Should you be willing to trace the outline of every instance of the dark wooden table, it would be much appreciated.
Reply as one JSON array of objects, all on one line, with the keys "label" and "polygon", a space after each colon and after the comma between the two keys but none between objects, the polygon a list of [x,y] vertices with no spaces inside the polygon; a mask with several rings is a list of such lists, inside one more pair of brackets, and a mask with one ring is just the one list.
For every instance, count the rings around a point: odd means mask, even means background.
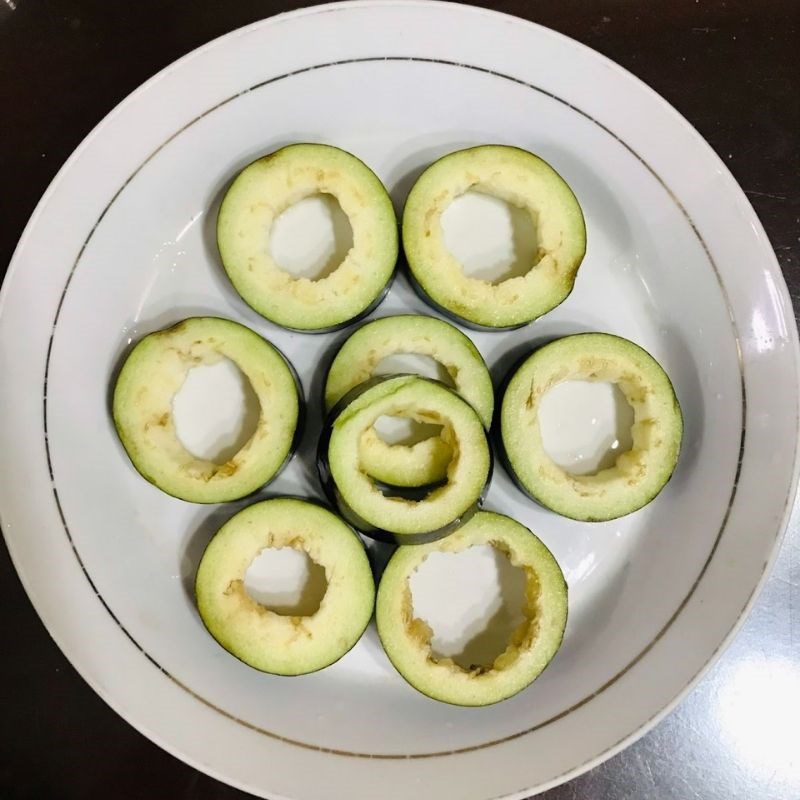
[{"label": "dark wooden table", "polygon": [[[485,5],[537,21],[584,42],[622,64],[652,86],[689,119],[720,154],[746,192],[771,238],[796,305],[800,307],[800,4],[795,0],[672,0],[660,3],[618,0],[506,1]],[[0,0],[0,277],[26,221],[48,183],[76,145],[109,110],[140,83],[182,54],[236,27],[301,4],[284,0],[213,2],[205,0],[139,0],[135,3],[110,3],[105,0]],[[594,771],[545,795],[550,800],[688,800],[793,800],[800,795],[800,515],[796,512],[772,577],[738,639],[690,697],[650,734]],[[21,587],[4,547],[0,547],[0,625],[6,645],[0,664],[0,799],[171,798],[245,798],[243,794],[199,773],[157,748],[109,709],[80,678],[47,635]]]}]

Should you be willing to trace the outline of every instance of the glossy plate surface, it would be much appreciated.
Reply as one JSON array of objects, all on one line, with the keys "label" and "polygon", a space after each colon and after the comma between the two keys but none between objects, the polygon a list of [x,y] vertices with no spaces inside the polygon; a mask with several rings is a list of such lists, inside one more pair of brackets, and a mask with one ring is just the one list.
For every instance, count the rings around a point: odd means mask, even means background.
[{"label": "glossy plate surface", "polygon": [[[655,722],[688,689],[740,623],[770,564],[794,493],[798,431],[798,343],[792,312],[775,257],[750,205],[720,160],[680,116],[638,80],[594,52],[546,29],[489,12],[434,2],[342,3],[269,19],[210,43],[156,76],[118,107],[80,146],[48,190],[22,238],[0,297],[0,373],[2,380],[0,515],[6,540],[27,591],[52,635],[90,684],[132,724],[179,757],[235,785],[270,798],[488,798],[521,797],[569,778],[607,757]],[[531,326],[507,333],[470,333],[496,380],[533,344],[563,334],[599,329],[630,338],[652,352],[672,378],[686,418],[684,449],[672,482],[650,507],[622,520],[593,526],[562,519],[526,501],[502,469],[496,469],[486,506],[521,520],[541,537],[563,566],[571,592],[567,639],[553,663],[531,688],[505,703],[485,709],[460,709],[434,703],[411,690],[387,663],[372,626],[345,659],[319,674],[288,680],[262,675],[231,659],[203,630],[191,598],[192,577],[206,541],[241,502],[216,509],[181,503],[143,482],[125,459],[108,414],[109,380],[132,338],[191,315],[217,314],[244,322],[273,341],[296,366],[310,404],[301,451],[269,491],[321,496],[314,468],[324,367],[347,332],[310,336],[278,330],[249,310],[228,284],[215,251],[214,222],[220,197],[235,172],[255,157],[294,141],[323,141],[351,150],[378,172],[399,208],[414,178],[436,157],[460,147],[490,141],[524,146],[548,160],[573,187],[586,215],[589,248],[573,293],[560,307]],[[375,315],[427,310],[401,275]]]}]

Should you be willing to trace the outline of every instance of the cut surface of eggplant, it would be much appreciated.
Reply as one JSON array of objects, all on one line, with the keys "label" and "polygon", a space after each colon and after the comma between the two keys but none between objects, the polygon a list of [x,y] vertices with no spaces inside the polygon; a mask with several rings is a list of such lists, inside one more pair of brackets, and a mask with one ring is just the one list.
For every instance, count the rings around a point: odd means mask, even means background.
[{"label": "cut surface of eggplant", "polygon": [[[279,675],[298,675],[316,671],[334,663],[355,645],[369,623],[374,607],[375,585],[365,548],[358,536],[333,513],[316,502],[284,497],[259,502],[239,512],[220,528],[206,548],[196,574],[195,591],[199,613],[209,633],[230,653],[257,670]],[[327,587],[317,610],[309,615],[292,615],[279,613],[260,603],[249,594],[245,585],[246,572],[250,564],[267,548],[300,550],[324,570]]]},{"label": "cut surface of eggplant", "polygon": [[[656,360],[642,348],[626,339],[603,332],[572,335],[556,340],[535,351],[514,371],[502,397],[500,415],[500,436],[504,460],[517,484],[540,504],[562,515],[581,521],[605,521],[631,513],[653,500],[667,483],[677,464],[683,432],[683,421],[680,406],[670,379]],[[544,448],[538,417],[541,400],[550,389],[564,381],[599,381],[616,384],[634,413],[631,431],[632,447],[618,455],[613,466],[588,475],[573,474],[554,462]]]},{"label": "cut surface of eggplant", "polygon": [[[482,500],[492,469],[491,452],[482,422],[473,408],[453,391],[439,382],[416,376],[403,375],[371,380],[353,390],[340,401],[328,417],[319,445],[318,462],[320,477],[328,495],[337,505],[345,518],[368,535],[391,534],[396,541],[419,541],[443,536],[474,510]],[[360,453],[360,441],[381,415],[405,416],[420,422],[442,426],[442,438],[449,444],[455,454],[448,465],[445,482],[426,490],[417,490],[421,497],[413,499],[398,493],[387,492],[363,469]]]},{"label": "cut surface of eggplant", "polygon": [[[482,329],[503,330],[521,326],[543,315],[561,303],[570,294],[586,249],[586,229],[580,205],[570,187],[549,164],[537,156],[519,148],[502,145],[483,145],[458,151],[445,156],[426,169],[411,189],[403,211],[402,234],[403,246],[412,279],[417,291],[437,308],[464,324]],[[462,265],[446,247],[441,217],[455,199],[470,191],[490,195],[529,212],[536,232],[538,246],[536,256],[525,274],[495,282],[467,276]]]},{"label": "cut surface of eggplant", "polygon": [[[268,320],[289,329],[307,332],[323,332],[336,329],[364,316],[377,306],[388,290],[396,265],[399,247],[397,221],[389,195],[378,177],[356,157],[338,148],[320,144],[294,144],[282,148],[251,163],[237,175],[224,197],[217,220],[217,243],[223,266],[236,290],[249,305]],[[316,280],[294,277],[274,260],[269,245],[271,228],[281,213],[302,200],[317,195],[332,195],[338,202],[352,227],[353,244],[340,264],[327,275]]]},{"label": "cut surface of eggplant", "polygon": [[[487,367],[480,353],[468,337],[452,325],[435,317],[423,315],[400,315],[382,318],[366,323],[353,333],[340,348],[329,369],[325,387],[325,405],[329,411],[347,392],[372,377],[383,360],[400,355],[425,356],[438,364],[455,391],[474,407],[486,428],[490,428],[494,406],[494,395],[492,381]],[[363,470],[374,478],[389,485],[404,487],[426,486],[445,479],[448,465],[453,455],[452,448],[437,434],[417,442],[388,444],[373,427],[361,438],[360,451]]]},{"label": "cut surface of eggplant", "polygon": [[[559,649],[565,631],[568,609],[568,590],[562,571],[548,548],[526,527],[505,515],[481,511],[446,538],[430,544],[399,548],[391,557],[384,571],[378,588],[376,618],[380,639],[390,661],[410,685],[431,698],[456,705],[481,706],[497,703],[521,691],[540,675]],[[510,563],[523,571],[525,582],[521,621],[513,631],[505,648],[490,664],[460,666],[451,657],[436,656],[432,640],[435,634],[430,625],[415,612],[410,582],[414,573],[432,554],[457,553],[488,544],[507,557]]]},{"label": "cut surface of eggplant", "polygon": [[[194,317],[143,337],[127,356],[115,383],[112,405],[114,423],[121,441],[133,465],[143,477],[168,494],[191,502],[204,503],[226,502],[244,497],[272,480],[290,457],[296,444],[302,405],[302,393],[293,368],[277,348],[250,329],[236,322],[216,317]],[[236,453],[221,463],[197,457],[188,451],[178,437],[173,412],[173,401],[191,369],[198,366],[218,364],[224,357],[233,362],[248,382],[259,403],[258,420],[252,435]]]}]

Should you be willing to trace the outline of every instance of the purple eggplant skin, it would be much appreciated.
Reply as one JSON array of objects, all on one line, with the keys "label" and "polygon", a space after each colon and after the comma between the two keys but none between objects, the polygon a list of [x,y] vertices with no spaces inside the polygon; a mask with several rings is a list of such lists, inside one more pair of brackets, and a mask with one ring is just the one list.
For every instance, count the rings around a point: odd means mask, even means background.
[{"label": "purple eggplant skin", "polygon": [[493,432],[494,442],[498,450],[500,461],[512,481],[521,492],[528,498],[539,505],[541,504],[526,488],[520,480],[509,459],[499,429]]},{"label": "purple eggplant skin", "polygon": [[[476,502],[450,523],[437,529],[413,534],[398,534],[376,527],[359,516],[347,503],[342,496],[331,474],[328,458],[328,448],[334,422],[346,407],[366,390],[384,381],[401,375],[373,376],[348,392],[333,408],[327,417],[320,436],[317,452],[317,469],[321,487],[328,501],[337,509],[344,520],[362,534],[379,542],[401,545],[423,544],[439,540],[449,535],[464,524],[482,507],[489,489],[494,468],[494,450],[489,446],[489,469],[486,482],[480,496]],[[430,491],[432,486],[409,488],[390,487],[399,495],[413,499],[422,492]],[[436,383],[441,383],[432,379],[421,378]],[[450,391],[454,391],[442,383]]]},{"label": "purple eggplant skin", "polygon": [[293,378],[298,396],[298,415],[297,422],[292,442],[289,451],[285,460],[276,474],[275,479],[283,471],[296,453],[302,439],[306,426],[306,419],[308,411],[307,401],[305,395],[300,377],[295,367],[284,353],[273,344],[273,346],[282,358],[287,366]]}]

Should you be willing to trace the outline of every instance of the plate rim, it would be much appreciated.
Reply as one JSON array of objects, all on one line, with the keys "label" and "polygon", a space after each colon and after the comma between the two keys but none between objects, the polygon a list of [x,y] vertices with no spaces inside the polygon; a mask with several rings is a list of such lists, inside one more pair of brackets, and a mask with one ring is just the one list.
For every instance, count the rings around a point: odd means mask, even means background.
[{"label": "plate rim", "polygon": [[737,349],[738,377],[741,389],[742,420],[740,425],[736,472],[733,478],[725,512],[708,555],[690,588],[673,613],[647,644],[626,664],[600,686],[568,707],[532,726],[495,739],[451,750],[389,754],[330,748],[286,736],[231,714],[178,679],[127,629],[99,589],[82,556],[63,510],[48,435],[48,405],[51,350],[47,352],[44,377],[44,440],[52,488],[64,531],[84,576],[114,622],[137,649],[176,685],[216,713],[264,736],[312,751],[325,752],[344,757],[389,760],[405,759],[416,760],[464,754],[500,745],[539,731],[578,710],[615,684],[653,649],[678,619],[698,588],[713,559],[727,526],[736,497],[744,457],[746,436],[746,388],[741,350],[741,337],[728,291],[709,247],[685,206],[649,162],[623,138],[586,112],[556,94],[514,76],[469,64],[427,57],[375,56],[312,64],[307,67],[271,77],[229,96],[198,114],[154,148],[127,177],[91,225],[64,283],[50,334],[51,347],[56,337],[61,310],[84,253],[102,222],[117,200],[148,164],[183,133],[205,118],[242,95],[299,75],[335,67],[385,62],[410,63],[466,69],[521,85],[554,100],[598,127],[631,154],[669,195],[672,202],[690,226],[704,253],[729,316],[730,331]]},{"label": "plate rim", "polygon": [[[146,92],[168,72],[190,59],[197,57],[227,39],[288,17],[293,18],[336,10],[367,7],[423,7],[444,6],[457,13],[467,12],[492,17],[502,17],[515,25],[532,26],[539,32],[563,40],[571,47],[578,47],[603,60],[628,79],[633,78],[675,116],[684,129],[690,132],[722,169],[722,175],[729,184],[727,191],[733,190],[744,198],[748,208],[748,215],[766,239],[761,223],[750,202],[721,159],[694,127],[670,104],[649,86],[627,70],[591,48],[571,38],[533,22],[489,9],[446,2],[417,0],[351,0],[346,2],[304,8],[259,20],[218,37],[191,51],[167,66],[136,88],[98,122],[75,149],[56,174],[39,201],[24,229],[13,255],[0,292],[0,319],[11,291],[10,287],[20,260],[19,255],[23,250],[50,196],[57,191],[63,176],[110,120],[119,113],[137,96]],[[800,447],[795,443],[790,485],[775,538],[770,548],[770,556],[746,605],[738,614],[735,624],[702,668],[680,693],[658,713],[615,745],[606,749],[593,760],[571,770],[543,785],[537,791],[556,785],[595,766],[630,744],[651,729],[679,703],[714,664],[744,623],[765,584],[778,553],[787,525],[800,474]],[[772,248],[769,244],[764,252],[765,263],[777,284],[784,311],[790,323],[789,339],[793,346],[793,360],[796,370],[800,361],[800,349],[794,315],[785,281]],[[45,619],[39,617],[64,654],[98,694],[130,724],[138,729],[137,725],[88,678],[64,649]],[[11,541],[4,528],[6,543],[17,573],[38,614],[36,595],[17,563]],[[186,762],[191,760],[151,732],[142,730],[150,739]],[[501,797],[522,797],[531,790],[525,789],[516,794],[506,794]],[[227,783],[232,783],[231,777],[214,775]],[[210,774],[208,765],[194,765]],[[800,393],[796,392],[796,400],[800,401]]]}]

